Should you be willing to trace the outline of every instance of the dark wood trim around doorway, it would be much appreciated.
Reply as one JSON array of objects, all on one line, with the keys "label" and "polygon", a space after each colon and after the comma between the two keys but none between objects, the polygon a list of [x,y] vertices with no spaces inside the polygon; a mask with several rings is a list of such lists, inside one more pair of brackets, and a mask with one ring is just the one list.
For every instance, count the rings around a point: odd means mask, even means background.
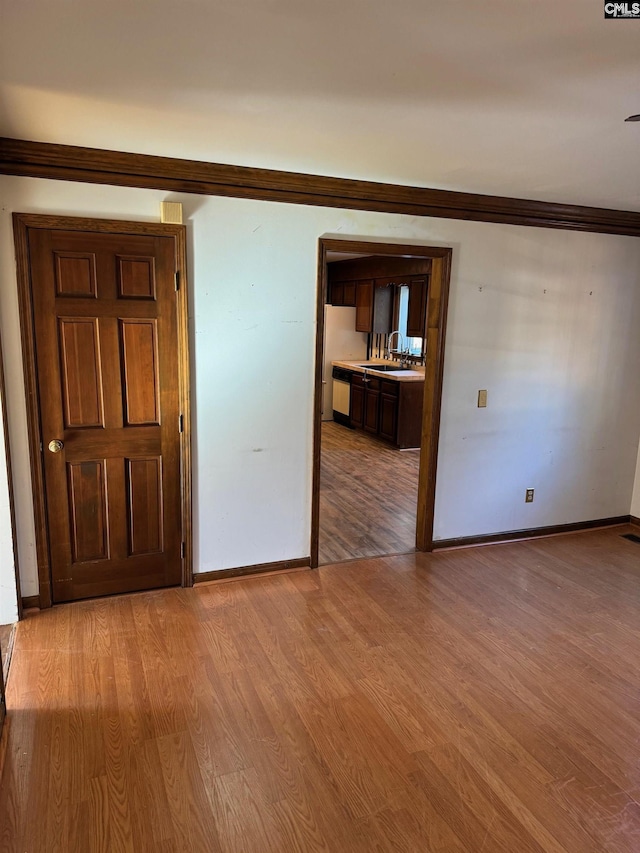
[{"label": "dark wood trim around doorway", "polygon": [[83,147],[0,137],[0,174],[156,189],[178,192],[253,199],[336,208],[387,212],[401,214],[636,236],[640,236],[640,216],[638,212],[452,191],[421,187],[339,178]]},{"label": "dark wood trim around doorway", "polygon": [[320,496],[323,355],[324,351],[324,308],[327,297],[327,252],[338,252],[413,258],[428,258],[432,260],[432,267],[427,306],[427,345],[417,512],[416,548],[421,551],[431,551],[433,547],[433,529],[436,479],[444,358],[446,323],[451,270],[452,249],[447,247],[435,247],[322,238],[319,240],[316,327],[314,418],[311,533],[311,567],[318,567],[319,554]]},{"label": "dark wood trim around doorway", "polygon": [[176,269],[180,286],[177,294],[179,385],[180,408],[183,414],[183,430],[180,441],[182,530],[185,544],[182,568],[182,586],[191,586],[193,582],[192,549],[190,377],[189,366],[186,255],[186,227],[179,225],[15,213],[13,214],[25,386],[39,584],[39,605],[41,609],[51,607],[52,599],[48,525],[46,516],[43,463],[41,450],[40,407],[37,385],[33,315],[33,304],[29,268],[28,230],[36,228],[70,230],[90,232],[134,234],[174,238]]}]

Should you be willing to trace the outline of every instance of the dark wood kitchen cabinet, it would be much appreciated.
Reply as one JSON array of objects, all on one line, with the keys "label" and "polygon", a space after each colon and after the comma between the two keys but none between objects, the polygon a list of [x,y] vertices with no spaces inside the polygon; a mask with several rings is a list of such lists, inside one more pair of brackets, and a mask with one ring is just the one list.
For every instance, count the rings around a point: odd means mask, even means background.
[{"label": "dark wood kitchen cabinet", "polygon": [[329,301],[333,306],[356,307],[356,282],[338,282],[332,282],[330,286]]},{"label": "dark wood kitchen cabinet", "polygon": [[363,380],[362,376],[355,374],[352,377],[350,399],[350,423],[353,428],[363,429],[364,424],[364,400],[365,396]]},{"label": "dark wood kitchen cabinet", "polygon": [[380,409],[379,432],[380,437],[395,444],[397,439],[398,396],[399,384],[390,382],[383,382],[380,397]]},{"label": "dark wood kitchen cabinet", "polygon": [[397,257],[371,256],[341,261],[332,261],[327,264],[327,301],[336,306],[356,307],[355,330],[362,333],[388,335],[398,324],[399,285],[405,284],[409,286],[408,324],[407,335],[413,337],[423,337],[426,317],[427,287],[431,264],[430,259]]},{"label": "dark wood kitchen cabinet", "polygon": [[362,374],[354,373],[352,377],[351,387],[350,420],[352,427],[363,429],[372,434],[379,434],[380,380]]},{"label": "dark wood kitchen cabinet", "polygon": [[357,282],[356,289],[356,311],[355,330],[361,332],[371,332],[373,321],[373,292],[374,286],[373,281],[367,281],[365,282]]},{"label": "dark wood kitchen cabinet", "polygon": [[364,430],[372,434],[377,435],[379,430],[380,392],[380,379],[366,377],[365,382],[364,413]]},{"label": "dark wood kitchen cabinet", "polygon": [[392,330],[393,311],[394,301],[394,287],[386,283],[380,283],[376,281],[374,284],[373,307],[373,318],[371,331],[375,334],[381,334],[388,335]]},{"label": "dark wood kitchen cabinet", "polygon": [[344,303],[344,283],[340,282],[333,282],[330,287],[329,302],[334,306],[342,306]]},{"label": "dark wood kitchen cabinet", "polygon": [[422,403],[424,392],[424,382],[400,382],[382,379],[374,376],[353,373],[351,385],[350,422],[352,428],[361,429],[386,441],[402,449],[420,447],[422,420]]},{"label": "dark wood kitchen cabinet", "polygon": [[350,282],[344,282],[343,303],[346,307],[356,307],[356,291],[357,285],[355,281]]},{"label": "dark wood kitchen cabinet", "polygon": [[425,333],[427,300],[427,292],[428,280],[426,276],[412,276],[408,283],[409,290],[408,299],[407,322],[407,337],[424,337]]},{"label": "dark wood kitchen cabinet", "polygon": [[393,288],[373,281],[357,282],[356,289],[356,318],[355,327],[356,331],[378,334],[388,334],[391,330],[393,314],[393,301],[394,297]]}]

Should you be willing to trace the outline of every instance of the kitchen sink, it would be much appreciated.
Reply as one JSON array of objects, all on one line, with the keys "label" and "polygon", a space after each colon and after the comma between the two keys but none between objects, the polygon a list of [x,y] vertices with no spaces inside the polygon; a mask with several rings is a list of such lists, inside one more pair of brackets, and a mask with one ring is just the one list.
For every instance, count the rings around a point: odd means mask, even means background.
[{"label": "kitchen sink", "polygon": [[412,369],[407,367],[394,365],[384,364],[380,365],[366,364],[361,364],[360,367],[368,370],[372,370],[378,372],[395,372],[408,370]]}]

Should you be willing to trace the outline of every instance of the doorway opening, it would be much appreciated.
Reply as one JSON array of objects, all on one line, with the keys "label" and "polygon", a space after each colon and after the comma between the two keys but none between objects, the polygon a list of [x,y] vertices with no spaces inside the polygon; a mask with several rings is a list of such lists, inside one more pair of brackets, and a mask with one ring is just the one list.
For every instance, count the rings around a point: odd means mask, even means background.
[{"label": "doorway opening", "polygon": [[452,250],[448,248],[320,238],[319,246],[311,548],[311,566],[353,559],[432,549],[434,503],[446,318]]}]

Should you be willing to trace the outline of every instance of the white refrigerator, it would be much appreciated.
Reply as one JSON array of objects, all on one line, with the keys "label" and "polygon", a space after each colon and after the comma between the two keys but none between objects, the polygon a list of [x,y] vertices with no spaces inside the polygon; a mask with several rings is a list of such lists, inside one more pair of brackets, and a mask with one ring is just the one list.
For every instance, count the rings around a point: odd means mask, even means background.
[{"label": "white refrigerator", "polygon": [[356,308],[326,305],[325,312],[324,357],[323,374],[323,405],[322,420],[333,420],[333,404],[332,361],[351,360],[366,360],[367,334],[355,331],[355,322]]}]

